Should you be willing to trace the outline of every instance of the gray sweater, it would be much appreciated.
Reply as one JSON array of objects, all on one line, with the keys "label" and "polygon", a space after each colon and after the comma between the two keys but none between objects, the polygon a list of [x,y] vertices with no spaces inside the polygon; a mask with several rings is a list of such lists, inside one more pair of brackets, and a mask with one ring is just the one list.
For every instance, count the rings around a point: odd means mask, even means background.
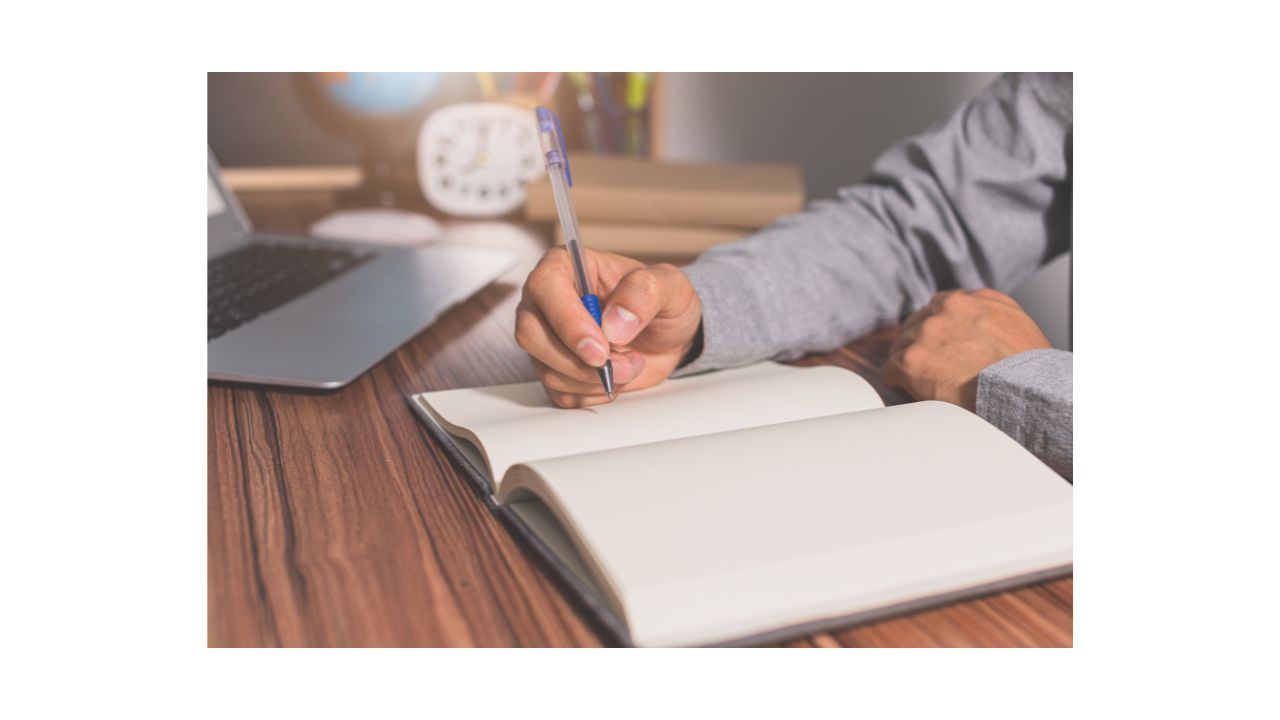
[{"label": "gray sweater", "polygon": [[[1019,286],[1040,266],[1068,249],[1071,243],[1071,197],[1072,75],[1006,75],[931,128],[892,147],[877,160],[865,182],[839,190],[837,199],[814,201],[805,212],[781,218],[752,237],[710,250],[685,269],[704,304],[701,353],[680,369],[679,375],[773,359],[784,360],[839,347],[881,326],[899,323],[942,289],[990,287],[1007,292]],[[983,370],[979,377],[976,413],[1013,437],[1070,480],[1072,476],[1072,354],[1058,350],[1035,350],[1010,357]]]}]

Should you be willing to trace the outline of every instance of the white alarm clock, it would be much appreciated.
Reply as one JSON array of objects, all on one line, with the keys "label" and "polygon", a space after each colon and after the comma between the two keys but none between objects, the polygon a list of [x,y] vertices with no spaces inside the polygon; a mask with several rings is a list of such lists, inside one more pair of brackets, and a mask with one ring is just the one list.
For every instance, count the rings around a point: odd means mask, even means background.
[{"label": "white alarm clock", "polygon": [[420,185],[425,197],[435,208],[452,215],[471,217],[488,217],[501,215],[520,207],[525,199],[525,186],[544,171],[533,112],[514,105],[489,102],[451,105],[433,113],[422,126],[418,142],[418,173]]}]

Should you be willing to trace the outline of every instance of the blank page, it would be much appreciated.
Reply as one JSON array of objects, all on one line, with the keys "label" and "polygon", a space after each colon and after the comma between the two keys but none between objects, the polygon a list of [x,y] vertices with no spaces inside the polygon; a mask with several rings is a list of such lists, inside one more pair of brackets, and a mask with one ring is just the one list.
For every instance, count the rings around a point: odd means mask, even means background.
[{"label": "blank page", "polygon": [[543,499],[578,542],[579,550],[608,595],[626,617],[633,641],[638,645],[711,644],[782,628],[885,607],[1071,565],[1072,552],[1072,486],[1007,436],[973,414],[947,403],[921,403],[536,462],[514,468],[498,499],[505,501],[527,488]]},{"label": "blank page", "polygon": [[621,394],[613,403],[590,408],[569,410],[555,407],[537,382],[423,393],[413,399],[446,431],[477,444],[486,458],[491,481],[502,477],[510,466],[517,463],[862,410],[884,406],[882,401],[867,382],[853,372],[833,367],[798,368],[769,362],[746,367],[669,381],[649,390]]}]

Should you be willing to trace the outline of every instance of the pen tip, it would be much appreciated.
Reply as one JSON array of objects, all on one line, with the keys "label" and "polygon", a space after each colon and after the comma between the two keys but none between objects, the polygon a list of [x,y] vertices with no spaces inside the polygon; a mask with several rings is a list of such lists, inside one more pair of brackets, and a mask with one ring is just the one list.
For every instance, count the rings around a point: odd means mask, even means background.
[{"label": "pen tip", "polygon": [[611,361],[607,361],[598,371],[601,381],[602,386],[610,402],[614,399],[613,369]]}]

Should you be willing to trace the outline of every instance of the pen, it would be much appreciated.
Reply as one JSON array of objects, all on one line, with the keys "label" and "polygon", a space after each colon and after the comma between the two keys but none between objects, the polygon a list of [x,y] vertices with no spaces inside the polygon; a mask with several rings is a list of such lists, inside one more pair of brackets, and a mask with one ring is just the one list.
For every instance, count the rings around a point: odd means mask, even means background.
[{"label": "pen", "polygon": [[[536,111],[539,139],[544,156],[566,245],[574,266],[578,292],[583,304],[598,326],[602,324],[602,315],[598,296],[594,294],[587,271],[578,222],[569,192],[572,182],[565,143],[558,116],[546,107],[538,107]],[[613,372],[611,361],[606,360],[605,364],[597,370],[604,390],[610,401],[614,399]]]}]

